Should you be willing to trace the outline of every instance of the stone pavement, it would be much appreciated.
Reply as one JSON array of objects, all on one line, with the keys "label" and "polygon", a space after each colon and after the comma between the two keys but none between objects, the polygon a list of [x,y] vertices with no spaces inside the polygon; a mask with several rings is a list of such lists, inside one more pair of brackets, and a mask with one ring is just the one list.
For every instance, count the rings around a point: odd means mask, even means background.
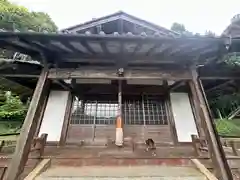
[{"label": "stone pavement", "polygon": [[207,180],[199,171],[194,168],[190,167],[163,166],[125,166],[119,167],[97,166],[73,167],[61,167],[52,167],[35,179],[38,180],[44,180],[42,179],[51,180],[91,180],[132,180],[160,180]]}]

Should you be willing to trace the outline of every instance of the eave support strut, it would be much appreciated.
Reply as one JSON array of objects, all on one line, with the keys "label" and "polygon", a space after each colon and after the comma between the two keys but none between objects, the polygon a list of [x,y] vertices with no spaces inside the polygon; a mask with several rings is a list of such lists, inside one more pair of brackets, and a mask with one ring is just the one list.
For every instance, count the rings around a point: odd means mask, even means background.
[{"label": "eave support strut", "polygon": [[195,100],[198,101],[198,106],[201,106],[197,109],[199,109],[203,115],[204,120],[203,118],[202,122],[205,130],[205,134],[208,142],[209,150],[212,159],[217,173],[215,174],[219,175],[219,179],[224,180],[233,180],[232,174],[227,161],[224,151],[222,146],[212,118],[210,114],[210,111],[207,102],[205,93],[203,88],[200,83],[201,83],[199,79],[198,74],[196,70],[196,68],[192,68],[191,71],[193,88],[191,88],[193,94],[196,93],[197,97],[199,97]]},{"label": "eave support strut", "polygon": [[10,163],[6,173],[5,180],[14,180],[18,179],[18,178],[23,171],[27,161],[31,146],[32,141],[37,130],[39,118],[41,111],[44,106],[43,107],[44,98],[47,94],[48,90],[48,86],[49,84],[47,79],[48,75],[48,70],[44,68],[40,76],[38,81],[31,101],[22,129],[21,133],[16,145],[15,152]]}]

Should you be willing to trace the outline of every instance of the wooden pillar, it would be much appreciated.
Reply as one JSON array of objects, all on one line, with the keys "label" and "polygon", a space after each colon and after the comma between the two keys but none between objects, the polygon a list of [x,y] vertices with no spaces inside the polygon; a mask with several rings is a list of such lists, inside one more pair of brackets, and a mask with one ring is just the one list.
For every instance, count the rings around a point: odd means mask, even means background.
[{"label": "wooden pillar", "polygon": [[66,144],[67,132],[68,134],[68,129],[70,122],[72,112],[73,98],[74,98],[71,92],[69,92],[69,94],[68,98],[65,112],[63,125],[62,128],[61,135],[59,143],[60,146],[64,146]]},{"label": "wooden pillar", "polygon": [[123,127],[122,112],[122,82],[123,81],[119,80],[118,96],[118,113],[116,121],[116,137],[115,144],[118,146],[122,146],[123,144]]},{"label": "wooden pillar", "polygon": [[191,91],[190,97],[190,101],[191,101],[193,113],[195,117],[195,120],[199,136],[201,137],[205,137],[204,128],[202,120],[204,119],[204,117],[199,105],[199,100],[194,86],[193,81],[189,81],[188,83]]},{"label": "wooden pillar", "polygon": [[15,152],[10,163],[6,173],[5,180],[16,180],[22,172],[28,159],[28,156],[30,151],[32,140],[33,142],[34,135],[37,129],[37,126],[42,107],[47,90],[48,90],[47,83],[48,70],[44,69],[43,69],[36,86],[30,105],[23,125],[21,131],[15,150]]},{"label": "wooden pillar", "polygon": [[166,98],[165,104],[167,115],[167,117],[171,133],[173,142],[175,145],[178,144],[178,138],[175,124],[174,117],[172,109],[170,96],[171,90],[168,85],[168,81],[163,81],[163,86],[165,90]]},{"label": "wooden pillar", "polygon": [[233,180],[232,174],[226,159],[225,154],[218,135],[214,124],[207,106],[208,106],[205,98],[205,94],[199,83],[198,76],[196,69],[191,69],[192,75],[192,81],[194,88],[192,93],[197,95],[198,99],[194,99],[199,102],[199,110],[202,111],[204,119],[203,123],[205,127],[205,133],[208,143],[209,149],[211,150],[210,154],[213,161],[215,167],[217,171],[217,175],[219,175],[219,179],[224,180]]},{"label": "wooden pillar", "polygon": [[46,107],[47,104],[50,91],[51,90],[48,90],[45,97],[44,96],[44,101],[42,105],[42,107],[39,118],[36,132],[35,133],[36,138],[39,134],[42,122]]}]

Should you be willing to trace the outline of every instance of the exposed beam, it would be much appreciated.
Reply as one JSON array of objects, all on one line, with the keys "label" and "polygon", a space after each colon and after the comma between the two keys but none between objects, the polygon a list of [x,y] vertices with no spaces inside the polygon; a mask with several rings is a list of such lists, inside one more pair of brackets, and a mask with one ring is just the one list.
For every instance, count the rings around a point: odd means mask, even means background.
[{"label": "exposed beam", "polygon": [[67,104],[65,112],[63,125],[62,128],[61,135],[59,143],[60,146],[64,146],[65,145],[67,136],[68,128],[71,116],[72,107],[74,98],[71,92],[69,92],[68,101],[67,99]]},{"label": "exposed beam", "polygon": [[89,45],[86,41],[82,41],[81,44],[92,54],[97,54],[95,52]]},{"label": "exposed beam", "polygon": [[240,104],[238,107],[227,116],[227,119],[232,119],[240,113]]},{"label": "exposed beam", "polygon": [[43,101],[44,103],[44,98],[48,89],[47,84],[47,80],[48,72],[45,68],[40,75],[40,76],[35,90],[28,110],[24,123],[22,127],[22,130],[15,149],[15,152],[13,156],[9,166],[7,170],[6,177],[7,180],[16,180],[22,172],[28,159],[28,157],[30,150],[32,141],[35,133],[36,133],[39,118],[41,111]]},{"label": "exposed beam", "polygon": [[141,49],[142,45],[142,43],[138,43],[133,52],[132,51],[132,55],[134,55]]},{"label": "exposed beam", "polygon": [[186,43],[181,45],[180,45],[176,48],[170,51],[169,52],[170,55],[176,54],[177,53],[182,52],[182,49],[189,47],[190,50],[191,48],[191,44],[190,43]]},{"label": "exposed beam", "polygon": [[51,69],[49,73],[49,78],[54,79],[69,79],[73,78],[94,79],[113,79],[118,80],[123,79],[121,80],[128,79],[162,79],[167,80],[165,79],[172,80],[186,80],[191,78],[190,72],[186,70],[179,70],[175,71],[167,70],[150,71],[140,70],[125,70],[124,75],[125,76],[121,77],[117,76],[117,69],[115,70],[94,70],[74,69]]},{"label": "exposed beam", "polygon": [[40,76],[38,75],[24,74],[1,74],[0,72],[0,76],[3,77],[8,78],[12,77],[27,78],[37,78]]},{"label": "exposed beam", "polygon": [[38,52],[31,50],[33,49],[29,49],[25,47],[24,47],[11,43],[7,41],[0,41],[0,46],[1,48],[10,50],[18,52],[25,54],[32,54],[36,55],[37,53]]},{"label": "exposed beam", "polygon": [[56,79],[52,81],[55,82],[55,83],[60,85],[60,86],[66,90],[71,91],[73,91],[73,87],[69,84],[68,84],[61,79]]},{"label": "exposed beam", "polygon": [[[160,59],[156,57],[147,58],[141,57],[126,57],[125,55],[124,59],[125,58],[127,63],[130,64],[145,63],[143,62],[150,64],[148,65],[155,64],[164,64],[162,63],[168,64],[176,62],[173,60],[175,59]],[[102,63],[117,63],[118,59],[119,61],[119,57],[118,55],[117,59],[113,57],[105,58],[88,58],[80,57],[82,58],[67,57],[63,60],[66,62],[73,63],[83,62],[87,62],[92,63],[90,62],[97,63],[95,62]]]},{"label": "exposed beam", "polygon": [[110,53],[106,45],[106,43],[102,42],[100,42],[101,48],[103,49],[104,53],[108,54],[109,56]]},{"label": "exposed beam", "polygon": [[185,84],[185,81],[180,81],[176,82],[168,87],[170,91],[173,91],[181,86]]},{"label": "exposed beam", "polygon": [[149,49],[146,53],[146,56],[151,56],[155,50],[156,49],[162,46],[164,44],[155,44],[154,46]]},{"label": "exposed beam", "polygon": [[188,84],[190,88],[190,92],[189,97],[190,95],[190,100],[192,107],[193,113],[194,115],[197,128],[199,137],[205,138],[203,137],[205,137],[205,133],[203,120],[204,118],[202,110],[201,112],[201,107],[199,105],[199,101],[198,96],[196,92],[195,85],[194,87],[193,81],[188,81]]},{"label": "exposed beam", "polygon": [[158,28],[157,28],[151,25],[149,25],[146,23],[142,21],[133,19],[133,18],[128,17],[123,15],[124,16],[121,16],[123,20],[130,22],[134,24],[136,24],[143,27],[151,30],[155,32],[161,33],[162,34],[167,35],[167,33],[166,33],[160,30],[162,29]]},{"label": "exposed beam", "polygon": [[234,76],[228,75],[230,76],[226,75],[220,76],[221,75],[217,76],[205,75],[207,76],[201,76],[200,79],[203,80],[223,80],[236,79],[240,79],[240,76],[236,76],[232,75]]},{"label": "exposed beam", "polygon": [[123,35],[122,34],[124,33],[123,26],[123,19],[121,17],[118,21],[118,28],[119,34]]},{"label": "exposed beam", "polygon": [[87,54],[83,52],[73,46],[69,41],[65,40],[66,41],[61,41],[61,43],[69,49],[71,49],[73,51],[78,53],[79,54],[85,54],[83,55]]},{"label": "exposed beam", "polygon": [[234,82],[234,80],[227,80],[226,82],[219,84],[213,87],[206,90],[207,94],[208,93],[219,88],[221,88],[225,86]]},{"label": "exposed beam", "polygon": [[42,39],[33,43],[36,44],[46,49],[48,49],[52,51],[54,51],[58,53],[62,52],[61,51],[65,53],[69,51],[66,51],[66,50],[59,48],[59,47],[52,44],[51,44],[49,39]]},{"label": "exposed beam", "polygon": [[215,165],[216,171],[217,169],[217,174],[219,175],[221,180],[233,180],[233,178],[224,152],[219,137],[217,133],[216,128],[213,122],[213,120],[209,111],[207,102],[206,100],[204,91],[201,86],[199,82],[198,75],[196,69],[192,69],[192,79],[193,85],[196,91],[196,95],[197,95],[199,101],[199,105],[203,114],[204,118],[203,124],[204,124],[206,128],[204,128],[205,130],[206,137],[208,141],[209,148],[211,151],[212,159]]},{"label": "exposed beam", "polygon": [[32,41],[27,40],[22,38],[19,38],[20,41],[26,43],[24,44],[29,44],[30,46],[35,48],[35,49],[39,51],[37,52],[41,52],[44,51],[48,52],[51,50],[42,45],[40,45]]},{"label": "exposed beam", "polygon": [[95,22],[93,22],[83,25],[80,26],[75,28],[72,28],[68,31],[73,32],[77,32],[82,30],[89,29],[89,28],[104,24],[109,22],[114,21],[118,19],[119,19],[120,16],[119,15],[117,16],[113,16],[113,17],[100,20],[98,20]]}]

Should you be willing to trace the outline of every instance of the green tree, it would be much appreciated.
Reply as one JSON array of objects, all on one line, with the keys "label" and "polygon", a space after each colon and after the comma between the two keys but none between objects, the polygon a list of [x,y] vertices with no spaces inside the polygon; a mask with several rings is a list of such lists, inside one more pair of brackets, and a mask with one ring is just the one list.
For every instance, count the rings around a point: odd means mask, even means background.
[{"label": "green tree", "polygon": [[6,92],[5,95],[5,102],[4,104],[0,106],[0,121],[11,120],[17,121],[21,121],[24,120],[25,115],[27,110],[27,106],[23,104],[18,96],[14,95],[10,92]]},{"label": "green tree", "polygon": [[48,14],[41,12],[31,12],[26,8],[22,6],[17,5],[8,1],[9,0],[0,0],[0,28],[4,30],[11,31],[30,31],[28,30],[39,32],[55,32],[57,31],[57,27]]},{"label": "green tree", "polygon": [[186,30],[186,29],[184,25],[179,23],[174,22],[171,27],[171,31],[172,30],[181,34],[182,34],[187,31]]},{"label": "green tree", "polygon": [[[0,31],[19,31],[24,32],[24,31],[47,32],[57,32],[58,28],[57,27],[48,14],[41,12],[31,12],[26,8],[22,6],[17,5],[7,0],[0,0]],[[23,104],[18,96],[14,95],[10,92],[5,90],[5,88],[0,85],[0,120],[23,120],[25,116],[26,110],[26,105]],[[5,49],[0,50],[0,58],[12,58],[15,52]],[[0,62],[0,68],[5,65],[4,61]]]},{"label": "green tree", "polygon": [[[0,0],[0,30],[7,31],[25,31],[46,32],[57,32],[57,27],[48,14],[41,12],[31,12],[26,8],[22,6],[17,5],[8,1],[9,0]],[[13,52],[9,50],[1,50],[0,53],[0,57],[5,58],[12,58],[14,53],[15,52]]]}]

